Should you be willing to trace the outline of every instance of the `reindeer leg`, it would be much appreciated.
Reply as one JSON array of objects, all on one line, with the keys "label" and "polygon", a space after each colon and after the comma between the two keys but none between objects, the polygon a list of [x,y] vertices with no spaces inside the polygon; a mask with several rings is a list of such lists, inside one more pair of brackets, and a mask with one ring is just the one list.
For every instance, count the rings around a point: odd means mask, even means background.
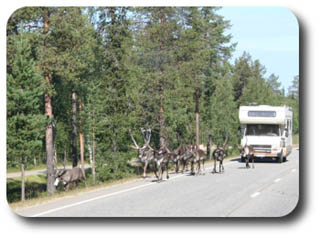
[{"label": "reindeer leg", "polygon": [[145,161],[144,169],[143,178],[146,178],[146,172],[148,164],[148,161]]},{"label": "reindeer leg", "polygon": [[245,158],[246,166],[246,168],[250,168],[249,161],[249,157],[247,155]]},{"label": "reindeer leg", "polygon": [[163,167],[161,163],[160,162],[159,169],[159,177],[158,181],[161,182],[162,181],[163,173]]},{"label": "reindeer leg", "polygon": [[194,161],[192,159],[191,164],[191,175],[194,175]]},{"label": "reindeer leg", "polygon": [[199,175],[200,171],[199,162],[201,161],[197,161],[196,163],[197,167],[197,170],[196,175]]},{"label": "reindeer leg", "polygon": [[217,173],[216,168],[216,158],[214,158],[214,167],[212,173]]},{"label": "reindeer leg", "polygon": [[69,189],[70,183],[68,183],[65,187],[65,191],[68,191]]},{"label": "reindeer leg", "polygon": [[179,172],[178,161],[178,159],[175,163],[175,173],[178,173]]},{"label": "reindeer leg", "polygon": [[205,176],[205,166],[204,168],[205,161],[204,160],[202,161],[203,165],[203,173]]},{"label": "reindeer leg", "polygon": [[157,179],[158,180],[159,179],[157,171],[158,169],[157,162],[154,162],[154,172],[155,176]]},{"label": "reindeer leg", "polygon": [[254,168],[254,156],[252,156],[252,168]]},{"label": "reindeer leg", "polygon": [[183,164],[182,169],[182,173],[184,173],[185,168],[185,164],[186,164],[185,160],[182,160],[182,166]]}]

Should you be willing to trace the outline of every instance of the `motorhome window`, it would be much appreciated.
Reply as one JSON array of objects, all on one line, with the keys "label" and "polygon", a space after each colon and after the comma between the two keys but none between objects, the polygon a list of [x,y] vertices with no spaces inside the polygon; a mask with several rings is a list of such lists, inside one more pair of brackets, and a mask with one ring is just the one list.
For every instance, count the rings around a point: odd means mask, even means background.
[{"label": "motorhome window", "polygon": [[279,125],[263,124],[249,124],[247,125],[246,134],[248,136],[279,136],[280,130],[278,129],[280,129]]},{"label": "motorhome window", "polygon": [[251,117],[276,117],[276,112],[274,111],[248,111],[248,116]]}]

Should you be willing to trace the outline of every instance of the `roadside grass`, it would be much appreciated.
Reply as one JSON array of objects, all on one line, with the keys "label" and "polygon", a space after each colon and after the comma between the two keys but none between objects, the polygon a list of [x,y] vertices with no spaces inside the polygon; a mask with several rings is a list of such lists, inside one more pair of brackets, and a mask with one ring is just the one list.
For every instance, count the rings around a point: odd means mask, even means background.
[{"label": "roadside grass", "polygon": [[[57,189],[56,194],[52,195],[48,195],[46,192],[46,180],[41,183],[44,188],[44,190],[38,192],[37,196],[27,199],[27,196],[25,201],[20,201],[21,191],[21,181],[15,181],[14,191],[11,183],[11,192],[17,193],[15,196],[16,200],[10,203],[8,197],[7,198],[9,206],[15,211],[25,208],[58,200],[63,198],[75,196],[80,194],[89,192],[102,189],[106,187],[124,183],[136,180],[141,178],[139,177],[141,176],[133,175],[122,179],[102,182],[95,185],[90,185],[87,187],[85,187],[84,183],[79,183],[79,187],[75,188],[73,185],[69,191],[64,191],[61,187]],[[29,188],[26,184],[26,193]],[[39,175],[32,175],[33,177],[37,177]],[[18,179],[7,179],[9,180],[20,180]],[[92,182],[88,180],[89,184]],[[8,181],[7,184],[8,186]],[[7,194],[8,196],[8,191]]]},{"label": "roadside grass", "polygon": [[[46,186],[46,175],[31,175],[25,177],[25,196],[26,200],[36,197],[40,197],[45,196]],[[11,179],[7,179],[7,199],[8,203],[13,203],[11,202],[19,201],[21,198],[21,178],[9,178]]]}]

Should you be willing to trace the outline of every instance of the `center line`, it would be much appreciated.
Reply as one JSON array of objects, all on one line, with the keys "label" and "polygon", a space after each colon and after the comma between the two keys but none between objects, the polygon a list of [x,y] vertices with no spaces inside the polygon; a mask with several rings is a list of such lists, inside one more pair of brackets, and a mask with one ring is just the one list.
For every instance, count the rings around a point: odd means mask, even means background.
[{"label": "center line", "polygon": [[259,194],[260,196],[260,192],[257,192],[253,194],[249,197],[253,198],[258,196]]},{"label": "center line", "polygon": [[274,180],[275,183],[279,182],[281,179],[282,178],[278,178]]}]

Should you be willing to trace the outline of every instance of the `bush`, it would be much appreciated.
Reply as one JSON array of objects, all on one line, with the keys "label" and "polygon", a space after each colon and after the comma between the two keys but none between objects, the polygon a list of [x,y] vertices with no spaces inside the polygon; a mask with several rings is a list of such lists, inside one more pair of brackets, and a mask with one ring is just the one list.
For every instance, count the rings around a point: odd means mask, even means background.
[{"label": "bush", "polygon": [[115,180],[124,178],[134,174],[134,169],[129,166],[127,162],[131,159],[130,153],[117,152],[115,153],[105,153],[103,157],[97,158],[97,164],[96,168],[97,176],[97,180],[103,182],[109,180]]}]

